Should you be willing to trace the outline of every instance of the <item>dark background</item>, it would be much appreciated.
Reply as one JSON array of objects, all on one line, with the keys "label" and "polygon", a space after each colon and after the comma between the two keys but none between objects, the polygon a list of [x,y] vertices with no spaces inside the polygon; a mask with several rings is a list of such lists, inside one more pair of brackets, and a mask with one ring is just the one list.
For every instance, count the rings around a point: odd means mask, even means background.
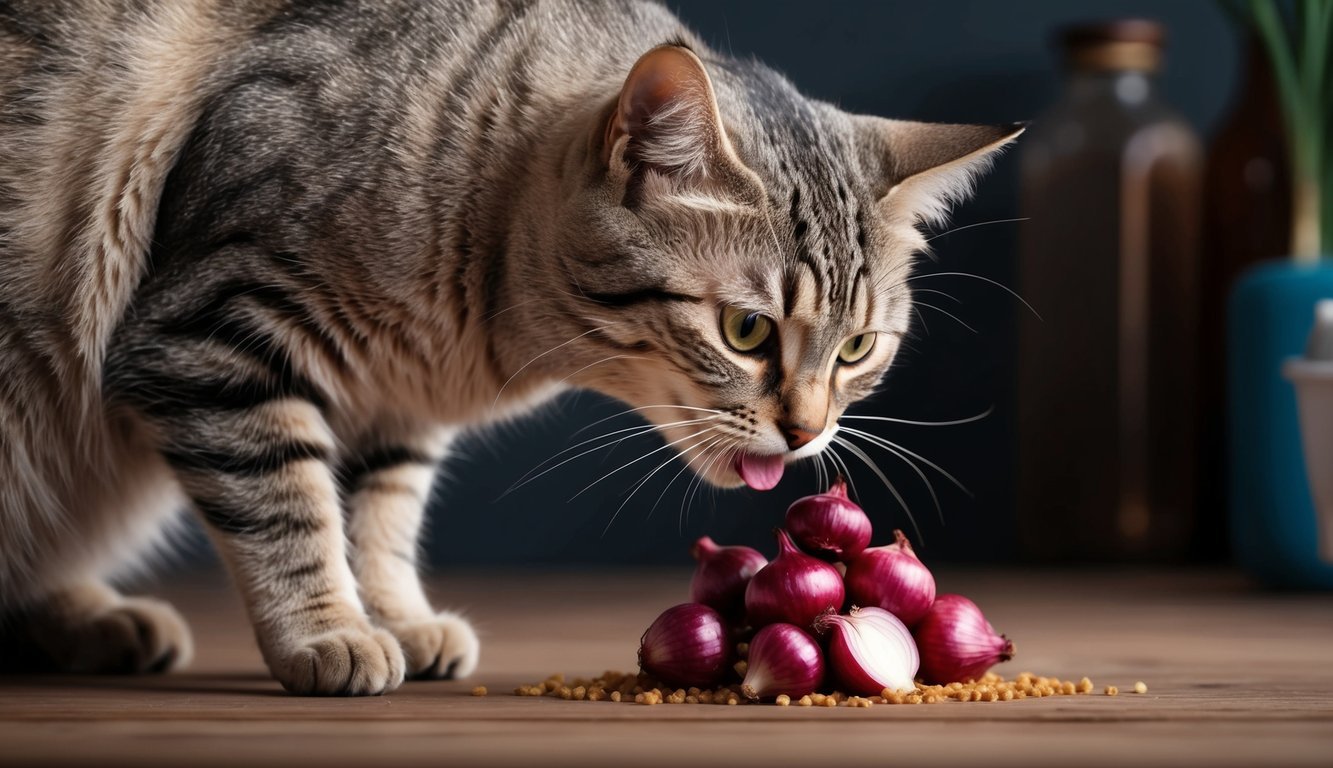
[{"label": "dark background", "polygon": [[[1206,139],[1225,111],[1237,77],[1238,42],[1233,28],[1213,2],[909,2],[798,2],[694,0],[668,3],[712,46],[742,57],[756,57],[784,73],[804,92],[855,112],[931,121],[1002,122],[1035,118],[1059,95],[1061,76],[1051,31],[1068,22],[1139,16],[1158,19],[1168,27],[1167,64],[1158,81],[1163,93]],[[666,466],[616,514],[628,491],[667,456],[661,451],[608,477],[571,502],[567,500],[598,478],[662,444],[649,434],[568,463],[500,499],[507,488],[534,466],[580,440],[640,423],[626,416],[574,433],[592,422],[616,413],[625,407],[588,393],[569,394],[538,415],[468,439],[449,462],[437,490],[428,549],[435,564],[614,565],[687,563],[689,542],[706,533],[723,543],[746,543],[773,554],[771,532],[790,501],[817,489],[813,471],[790,469],[781,484],[771,492],[699,490],[687,499],[688,472],[666,487],[680,465]],[[870,422],[870,429],[937,462],[971,489],[971,498],[927,468],[944,510],[942,523],[919,476],[884,451],[870,453],[903,494],[923,534],[922,556],[936,560],[1001,562],[1015,559],[1013,525],[1015,321],[1021,305],[1001,289],[969,277],[939,276],[917,284],[952,294],[957,303],[936,294],[921,297],[958,317],[958,321],[927,307],[879,396],[851,412],[923,420],[957,419],[995,408],[990,418],[968,425],[930,428]],[[1017,224],[996,222],[935,239],[935,260],[923,262],[918,272],[970,272],[1015,288]],[[955,210],[954,227],[1017,217],[1017,151],[999,160],[973,201]],[[876,543],[886,543],[892,526],[911,530],[907,516],[869,469],[847,455],[859,498],[877,527]]]}]

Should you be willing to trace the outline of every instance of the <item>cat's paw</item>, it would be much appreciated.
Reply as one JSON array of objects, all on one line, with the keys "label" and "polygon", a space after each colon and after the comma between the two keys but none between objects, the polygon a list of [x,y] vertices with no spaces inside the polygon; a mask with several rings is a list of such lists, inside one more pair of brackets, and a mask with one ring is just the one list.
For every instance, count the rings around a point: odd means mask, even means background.
[{"label": "cat's paw", "polygon": [[404,680],[404,657],[397,640],[387,631],[367,627],[339,629],[305,639],[270,666],[274,675],[286,690],[294,694],[348,696],[380,695],[395,690]]},{"label": "cat's paw", "polygon": [[400,642],[407,662],[408,677],[414,679],[460,679],[468,676],[476,669],[479,655],[479,639],[468,621],[453,613],[444,610],[431,618],[421,621],[391,625],[390,629]]},{"label": "cat's paw", "polygon": [[33,633],[33,638],[62,670],[79,673],[131,674],[168,672],[187,665],[193,654],[193,643],[187,624],[177,611],[167,603],[149,598],[122,598],[107,608],[89,616],[67,617],[55,622],[43,622]]}]

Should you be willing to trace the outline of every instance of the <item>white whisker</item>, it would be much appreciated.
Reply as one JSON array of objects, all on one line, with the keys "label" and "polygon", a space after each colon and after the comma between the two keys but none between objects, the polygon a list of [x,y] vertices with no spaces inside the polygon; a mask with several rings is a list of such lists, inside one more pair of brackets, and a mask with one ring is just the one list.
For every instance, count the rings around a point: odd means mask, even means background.
[{"label": "white whisker", "polygon": [[963,302],[956,297],[946,292],[934,289],[922,288],[912,288],[912,294],[915,295],[919,293],[928,293],[940,295],[953,301],[960,304]]},{"label": "white whisker", "polygon": [[[682,500],[682,504],[678,520],[679,527],[683,529],[684,520],[688,518],[688,510],[692,503],[694,497],[705,481],[706,474],[709,470],[725,453],[726,449],[717,451],[712,458],[700,468],[692,482],[687,488],[686,493]],[[728,449],[737,440],[733,437],[733,442],[728,445]]]},{"label": "white whisker", "polygon": [[582,427],[571,434],[573,437],[601,423],[629,414],[647,410],[664,408],[703,412],[718,415],[724,414],[721,410],[680,405],[650,405],[622,410],[614,414],[600,419]]},{"label": "white whisker", "polygon": [[1026,307],[1040,320],[1043,320],[1041,316],[1025,299],[1012,289],[992,279],[970,273],[956,272],[940,272],[926,273],[909,277],[904,282],[930,277],[949,276],[961,276],[974,278],[991,284],[1007,292],[1022,303]]},{"label": "white whisker", "polygon": [[[730,435],[724,434],[721,440],[716,441],[701,453],[700,460],[701,464],[696,476],[699,480],[699,485],[695,488],[701,487],[708,472],[716,461],[732,446],[737,442],[737,438]],[[689,506],[687,503],[682,509],[678,517],[678,533],[683,532],[685,521],[688,517],[688,510]]]},{"label": "white whisker", "polygon": [[[603,530],[602,537],[607,533],[619,514],[634,496],[658,471],[678,458],[684,460],[688,468],[687,454],[697,449],[702,445],[707,445],[721,438],[721,436],[713,436],[704,439],[694,445],[688,446],[677,454],[660,463],[635,485],[613,514]],[[651,508],[645,519],[650,518],[653,510]]]},{"label": "white whisker", "polygon": [[869,467],[878,477],[902,507],[908,517],[918,541],[924,542],[924,538],[914,516],[903,497],[887,477],[870,458],[856,445],[834,434],[833,441],[846,448],[855,456]]},{"label": "white whisker", "polygon": [[995,408],[991,406],[984,412],[975,416],[957,420],[941,421],[916,421],[892,417],[861,415],[851,415],[845,414],[839,419],[852,419],[880,421],[919,426],[946,426],[959,425],[973,422],[989,417]]},{"label": "white whisker", "polygon": [[575,376],[595,366],[608,362],[620,359],[649,359],[640,355],[614,355],[602,359],[584,366],[559,380],[558,384],[562,384]]},{"label": "white whisker", "polygon": [[679,443],[705,433],[719,429],[720,425],[705,428],[686,436],[667,443],[609,472],[586,486],[567,501],[571,501],[604,480],[626,468],[650,456],[667,449]]},{"label": "white whisker", "polygon": [[838,470],[840,477],[844,478],[849,487],[853,497],[859,499],[859,495],[856,489],[855,483],[845,462],[830,443],[827,448],[830,459],[832,463]]},{"label": "white whisker", "polygon": [[974,333],[978,333],[975,329],[959,318],[959,317],[948,311],[931,304],[918,300],[913,300],[913,306],[919,306],[933,309],[951,318],[970,331]]},{"label": "white whisker", "polygon": [[500,388],[491,406],[492,410],[498,402],[508,384],[510,383],[525,370],[539,359],[568,345],[591,334],[605,330],[608,326],[601,326],[603,327],[593,328],[539,354],[530,360],[522,366],[509,377]]},{"label": "white whisker", "polygon": [[923,328],[929,336],[930,332],[928,326],[928,325],[924,319],[924,317],[920,312],[918,307],[913,303],[912,309],[920,321]]},{"label": "white whisker", "polygon": [[895,456],[903,461],[913,470],[926,486],[937,511],[937,515],[943,525],[944,518],[940,502],[931,482],[922,470],[904,454],[893,448],[876,440],[873,435],[845,427],[839,431],[866,440],[875,446],[888,451]]},{"label": "white whisker", "polygon": [[822,491],[832,486],[836,478],[842,477],[837,471],[837,469],[830,457],[823,451],[820,452],[820,462],[825,475],[825,484],[820,490]]},{"label": "white whisker", "polygon": [[931,467],[949,480],[962,491],[970,497],[975,498],[971,491],[951,474],[929,459],[883,437],[859,430],[844,428],[848,433],[860,436],[872,442],[878,443],[887,450],[898,451],[917,459]]},{"label": "white whisker", "polygon": [[507,312],[534,303],[547,301],[546,297],[539,297],[516,303],[508,307],[496,311],[490,314],[483,316],[483,320],[489,320]]},{"label": "white whisker", "polygon": [[1015,218],[991,220],[973,223],[953,228],[933,235],[924,240],[928,243],[935,239],[958,232],[978,227],[995,224],[1021,222],[1029,220],[1030,217]]},{"label": "white whisker", "polygon": [[[662,428],[693,425],[714,420],[716,417],[688,420],[660,425],[649,424],[636,426],[614,431],[585,440],[560,452],[539,464],[519,479],[498,498],[503,498],[515,490],[570,462],[594,452],[622,442],[628,439]],[[566,459],[534,476],[528,477],[544,465],[564,454],[588,443],[603,439],[624,432],[634,432],[618,439],[586,450]]]}]

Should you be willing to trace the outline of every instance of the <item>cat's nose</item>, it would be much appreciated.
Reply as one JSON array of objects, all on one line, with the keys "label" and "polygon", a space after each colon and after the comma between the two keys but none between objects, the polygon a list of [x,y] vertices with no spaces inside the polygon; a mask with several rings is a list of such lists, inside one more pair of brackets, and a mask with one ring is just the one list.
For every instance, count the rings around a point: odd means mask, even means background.
[{"label": "cat's nose", "polygon": [[811,429],[803,424],[781,424],[780,428],[790,450],[796,450],[811,442],[819,436],[821,430]]}]

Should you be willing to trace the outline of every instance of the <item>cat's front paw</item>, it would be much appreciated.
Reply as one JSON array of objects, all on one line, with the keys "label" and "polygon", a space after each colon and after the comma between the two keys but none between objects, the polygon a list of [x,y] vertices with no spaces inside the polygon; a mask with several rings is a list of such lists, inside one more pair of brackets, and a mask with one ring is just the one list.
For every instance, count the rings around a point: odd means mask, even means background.
[{"label": "cat's front paw", "polygon": [[181,615],[167,603],[149,598],[121,598],[111,605],[91,615],[65,615],[38,623],[33,629],[32,637],[45,653],[63,670],[78,673],[130,674],[167,672],[185,666],[192,658],[193,646],[190,631]]},{"label": "cat's front paw", "polygon": [[458,679],[466,677],[476,669],[479,655],[479,639],[468,621],[453,613],[444,611],[427,620],[391,625],[390,629],[401,643],[407,663],[408,677],[415,679]]},{"label": "cat's front paw", "polygon": [[300,695],[360,696],[384,694],[397,688],[404,679],[404,656],[396,639],[386,631],[367,627],[339,629],[305,639],[270,665],[274,675],[287,691]]}]

